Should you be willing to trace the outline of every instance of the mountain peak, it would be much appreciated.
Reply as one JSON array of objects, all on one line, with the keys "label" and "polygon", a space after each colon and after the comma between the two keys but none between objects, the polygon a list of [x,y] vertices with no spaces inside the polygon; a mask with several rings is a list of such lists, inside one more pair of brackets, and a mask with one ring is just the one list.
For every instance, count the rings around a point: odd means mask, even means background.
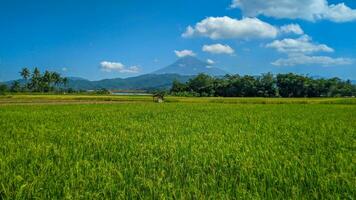
[{"label": "mountain peak", "polygon": [[209,64],[193,56],[184,56],[186,57],[179,58],[175,63],[191,64]]},{"label": "mountain peak", "polygon": [[197,61],[201,61],[201,60],[194,56],[186,56],[179,58],[177,61],[194,60]]},{"label": "mountain peak", "polygon": [[203,73],[215,76],[228,74],[226,72],[209,64],[208,63],[197,58],[192,56],[186,56],[177,60],[177,61],[170,65],[157,71],[153,72],[155,74],[170,74],[191,75],[196,75],[202,73]]}]

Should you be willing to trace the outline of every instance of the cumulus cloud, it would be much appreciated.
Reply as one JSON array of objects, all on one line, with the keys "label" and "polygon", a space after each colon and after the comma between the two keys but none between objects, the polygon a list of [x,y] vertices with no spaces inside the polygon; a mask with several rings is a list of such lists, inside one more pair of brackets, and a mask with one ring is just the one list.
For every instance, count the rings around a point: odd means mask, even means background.
[{"label": "cumulus cloud", "polygon": [[184,50],[180,51],[176,50],[174,51],[176,55],[176,56],[180,58],[188,56],[195,56],[196,54],[191,50]]},{"label": "cumulus cloud", "polygon": [[356,19],[356,9],[352,9],[344,4],[345,3],[339,3],[341,4],[331,5],[329,6],[325,14],[325,18],[335,22],[342,22],[355,21]]},{"label": "cumulus cloud", "polygon": [[137,73],[139,72],[139,68],[137,66],[133,66],[127,67],[123,64],[119,62],[115,62],[103,61],[100,64],[101,70],[107,72],[113,72],[113,71],[121,73]]},{"label": "cumulus cloud", "polygon": [[208,52],[214,54],[233,54],[234,52],[234,48],[233,50],[230,46],[226,45],[218,44],[213,44],[211,45],[204,45],[202,49],[204,52]]},{"label": "cumulus cloud", "polygon": [[311,38],[308,35],[304,35],[296,39],[287,38],[282,40],[276,40],[266,45],[267,48],[273,48],[275,49],[279,52],[290,54],[310,54],[318,52],[334,52],[334,50],[328,46],[324,44],[317,44],[313,43]]},{"label": "cumulus cloud", "polygon": [[301,54],[299,55],[292,55],[287,57],[289,58],[282,58],[277,60],[272,63],[272,65],[279,66],[286,66],[305,65],[314,65],[312,64],[326,66],[344,65],[348,65],[353,63],[353,60],[348,58],[334,58],[326,56],[310,56]]},{"label": "cumulus cloud", "polygon": [[193,37],[197,36],[206,37],[213,39],[227,39],[240,38],[244,39],[257,38],[275,38],[278,33],[278,29],[271,25],[256,18],[245,18],[238,20],[226,16],[222,17],[209,17],[199,22],[193,27],[191,26],[187,27],[186,31],[182,35],[182,37]]},{"label": "cumulus cloud", "polygon": [[335,22],[345,22],[352,21],[356,20],[356,10],[349,7],[343,3],[335,4],[329,4],[327,0],[233,0],[231,6],[233,8],[240,8],[245,16],[251,17],[255,17],[261,15],[269,17],[279,18],[296,19],[302,19],[311,21],[324,20],[329,20]]},{"label": "cumulus cloud", "polygon": [[276,40],[266,45],[267,48],[272,48],[277,50],[279,52],[284,53],[288,56],[285,58],[281,58],[271,63],[272,65],[279,66],[285,66],[308,65],[316,65],[327,66],[344,65],[348,65],[353,63],[353,59],[347,58],[335,58],[327,56],[317,56],[311,55],[316,53],[323,52],[329,53],[334,52],[334,49],[324,44],[319,44],[313,43],[311,37],[304,35],[296,39],[289,38],[281,40]]},{"label": "cumulus cloud", "polygon": [[300,35],[304,34],[304,32],[300,26],[301,25],[295,24],[288,24],[290,25],[285,25],[280,27],[280,33],[283,34],[288,34],[292,33],[295,34]]},{"label": "cumulus cloud", "polygon": [[207,59],[206,63],[207,62],[210,66],[211,65],[215,64],[215,61],[211,60],[212,59]]}]

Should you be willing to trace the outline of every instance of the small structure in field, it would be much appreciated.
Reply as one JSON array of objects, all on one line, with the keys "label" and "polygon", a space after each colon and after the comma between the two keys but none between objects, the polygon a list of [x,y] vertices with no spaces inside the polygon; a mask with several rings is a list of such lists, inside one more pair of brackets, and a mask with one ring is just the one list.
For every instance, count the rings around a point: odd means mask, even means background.
[{"label": "small structure in field", "polygon": [[155,93],[157,94],[153,94],[153,101],[157,103],[163,103],[164,101],[164,94],[160,93]]}]

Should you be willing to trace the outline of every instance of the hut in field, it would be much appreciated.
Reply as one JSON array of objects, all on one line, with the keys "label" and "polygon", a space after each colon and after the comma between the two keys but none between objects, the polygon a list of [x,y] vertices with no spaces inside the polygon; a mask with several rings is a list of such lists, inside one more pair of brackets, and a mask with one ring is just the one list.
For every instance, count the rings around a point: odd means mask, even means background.
[{"label": "hut in field", "polygon": [[157,93],[153,95],[153,101],[157,103],[163,103],[164,101],[164,94],[160,93]]}]

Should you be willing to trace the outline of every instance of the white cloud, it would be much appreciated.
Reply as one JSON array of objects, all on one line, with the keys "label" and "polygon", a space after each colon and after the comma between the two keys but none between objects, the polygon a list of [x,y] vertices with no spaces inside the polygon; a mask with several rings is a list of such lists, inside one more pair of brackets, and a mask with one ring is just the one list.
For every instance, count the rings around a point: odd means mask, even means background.
[{"label": "white cloud", "polygon": [[310,54],[318,52],[334,52],[334,50],[326,45],[324,44],[318,44],[312,43],[312,39],[308,36],[304,35],[296,39],[287,38],[287,39],[280,40],[276,40],[266,45],[267,48],[273,48],[280,52],[290,54]]},{"label": "white cloud", "polygon": [[343,22],[352,21],[356,20],[356,10],[351,8],[347,6],[343,3],[335,4],[329,4],[327,0],[233,0],[231,6],[233,8],[240,8],[245,16],[251,17],[255,17],[261,15],[277,18],[302,19],[311,21],[322,20],[324,19],[336,22]]},{"label": "white cloud", "polygon": [[121,69],[121,73],[138,73],[140,71],[139,67],[135,66],[131,66],[129,67],[122,70]]},{"label": "white cloud", "polygon": [[290,25],[285,25],[281,27],[280,28],[280,33],[285,34],[293,33],[294,34],[300,35],[304,34],[304,32],[301,27],[297,24],[288,24]]},{"label": "white cloud", "polygon": [[119,62],[115,62],[103,61],[100,64],[101,70],[107,72],[112,72],[114,71],[122,73],[137,73],[139,72],[139,68],[137,66],[125,67],[126,66]]},{"label": "white cloud", "polygon": [[210,66],[211,65],[215,64],[215,61],[211,60],[212,59],[207,59],[206,63],[207,62]]},{"label": "white cloud", "polygon": [[213,39],[226,39],[241,38],[245,39],[256,38],[275,38],[278,33],[278,29],[271,25],[256,18],[244,18],[240,20],[234,19],[226,16],[224,17],[209,17],[199,22],[193,27],[191,26],[187,27],[186,31],[182,35],[182,37],[191,37],[198,36],[207,37]]},{"label": "white cloud", "polygon": [[180,58],[188,56],[195,56],[196,54],[191,50],[184,50],[180,51],[176,50],[174,51],[176,55],[176,56]]},{"label": "white cloud", "polygon": [[202,49],[204,52],[208,52],[214,54],[233,54],[234,52],[234,48],[233,50],[230,46],[226,45],[218,44],[214,44],[212,45],[204,45]]},{"label": "white cloud", "polygon": [[317,65],[326,66],[347,65],[352,64],[353,60],[349,58],[335,58],[327,56],[312,56],[311,54],[322,52],[335,52],[332,48],[324,44],[317,44],[313,43],[311,37],[304,35],[299,38],[295,39],[291,39],[289,38],[281,40],[276,40],[271,43],[266,45],[267,48],[274,48],[279,52],[284,53],[288,56],[285,58],[281,58],[271,63],[272,65],[279,66],[286,66],[307,65]]},{"label": "white cloud", "polygon": [[326,12],[325,17],[325,18],[335,22],[340,22],[355,21],[356,19],[356,9],[352,9],[348,7],[343,3],[339,3],[341,4],[331,5],[330,5]]},{"label": "white cloud", "polygon": [[310,56],[301,54],[299,55],[292,55],[287,57],[289,58],[282,58],[277,60],[272,63],[272,65],[279,66],[286,66],[305,65],[314,65],[312,64],[326,66],[344,65],[348,65],[353,63],[353,60],[348,58],[334,58],[326,56]]},{"label": "white cloud", "polygon": [[63,72],[67,72],[69,70],[65,67],[64,67],[61,69]]}]

